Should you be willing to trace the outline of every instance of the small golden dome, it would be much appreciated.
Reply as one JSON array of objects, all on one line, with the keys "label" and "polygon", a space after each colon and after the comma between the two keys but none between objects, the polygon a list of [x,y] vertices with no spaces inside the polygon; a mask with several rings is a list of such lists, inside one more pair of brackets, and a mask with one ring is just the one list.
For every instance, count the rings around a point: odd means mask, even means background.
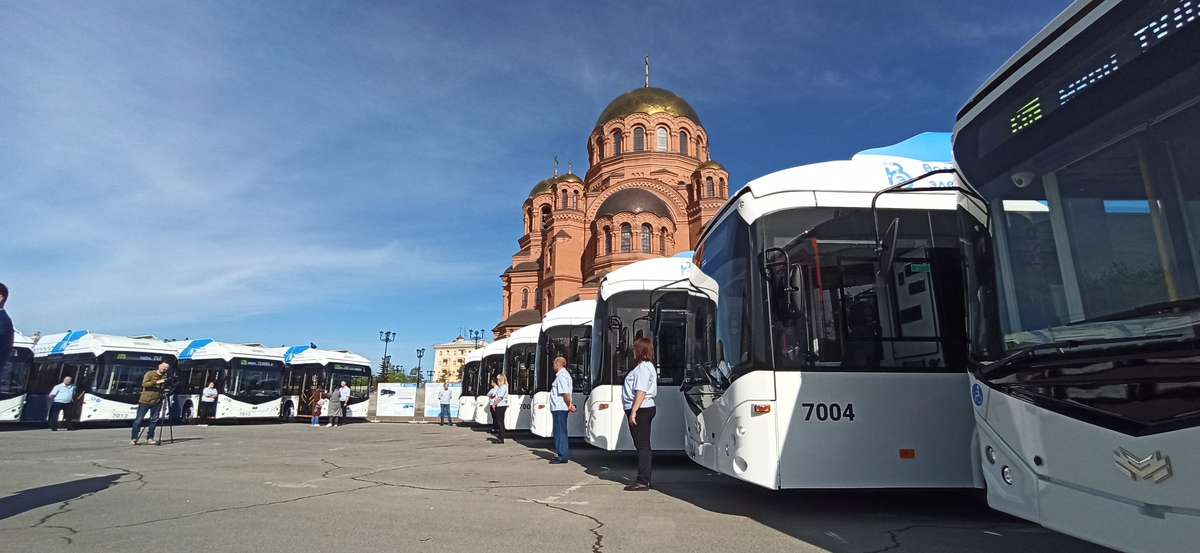
[{"label": "small golden dome", "polygon": [[725,169],[721,164],[717,162],[712,160],[708,160],[700,164],[697,168],[697,170],[712,169],[724,170]]},{"label": "small golden dome", "polygon": [[578,183],[582,182],[580,178],[576,175],[572,173],[568,173],[558,178],[556,182],[571,182]]},{"label": "small golden dome", "polygon": [[666,113],[679,117],[687,118],[696,124],[700,124],[698,116],[694,110],[683,98],[672,92],[664,89],[649,87],[631,90],[617,97],[604,109],[597,121],[596,126],[600,126],[613,119],[627,116],[636,113],[654,114],[659,113]]},{"label": "small golden dome", "polygon": [[556,182],[556,178],[552,177],[543,180],[536,184],[532,189],[529,195],[529,198],[533,198],[539,195],[550,193],[552,185]]}]

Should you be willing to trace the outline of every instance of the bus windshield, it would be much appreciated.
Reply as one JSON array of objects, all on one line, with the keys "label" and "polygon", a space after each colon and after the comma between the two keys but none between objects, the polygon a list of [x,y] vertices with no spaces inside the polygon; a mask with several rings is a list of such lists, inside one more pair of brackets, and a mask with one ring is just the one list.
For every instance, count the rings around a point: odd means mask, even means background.
[{"label": "bus windshield", "polygon": [[556,357],[563,356],[567,363],[566,368],[573,379],[573,392],[586,393],[591,387],[589,383],[590,376],[588,368],[590,363],[591,347],[591,327],[587,324],[575,326],[554,326],[544,331],[539,346],[536,392],[549,391],[554,378],[553,362]]},{"label": "bus windshield", "polygon": [[[668,290],[647,290],[619,292],[605,300],[597,300],[597,309],[592,331],[593,336],[591,358],[592,371],[591,386],[622,385],[626,373],[636,365],[633,359],[633,340],[648,336],[654,343],[659,386],[678,386],[682,383],[687,360],[685,354],[688,295],[686,291],[673,289]],[[660,308],[661,318],[658,324],[658,334],[653,333],[651,311],[656,305]]]},{"label": "bus windshield", "polygon": [[155,370],[160,361],[150,360],[116,359],[120,354],[105,354],[101,358],[95,377],[92,383],[92,392],[102,396],[123,396],[138,395],[143,391],[142,384],[145,373]]},{"label": "bus windshield", "polygon": [[[819,208],[805,207],[771,213],[761,220],[763,263],[768,275],[769,313],[776,369],[927,371],[966,371],[963,334],[954,330],[964,326],[957,228],[954,211],[881,209],[877,214],[882,226],[895,225],[894,250],[888,252],[891,266],[880,269],[870,208]],[[718,351],[728,346],[718,343]]]},{"label": "bus windshield", "polygon": [[536,342],[511,345],[507,351],[508,376],[509,390],[510,394],[525,395],[534,393],[534,364],[537,346]]},{"label": "bus windshield", "polygon": [[224,393],[232,397],[274,398],[280,397],[282,390],[282,363],[263,360],[254,360],[234,359],[230,364],[230,372],[224,384]]},{"label": "bus windshield", "polygon": [[[1179,343],[1195,340],[1200,318],[1200,101],[1194,83],[1200,72],[1195,51],[1190,53],[1192,66],[1171,79],[1145,78],[1144,84],[1119,81],[1126,68],[1099,85],[1154,87],[1115,109],[1082,113],[1091,126],[1025,159],[1014,159],[1011,168],[975,185],[988,201],[987,224],[963,216],[971,248],[968,261],[972,318],[971,339],[973,355],[984,360],[996,360],[1023,348],[1055,342],[1093,340],[1100,349],[1105,340],[1130,338]],[[1034,133],[1009,139],[1017,145],[1040,136]],[[1046,121],[1046,131],[1054,131],[1054,121]],[[1076,111],[1089,106],[1081,101]]]},{"label": "bus windshield", "polygon": [[478,396],[478,391],[477,389],[478,371],[480,363],[476,360],[465,364],[462,370],[462,387],[461,396]]},{"label": "bus windshield", "polygon": [[492,354],[484,357],[482,364],[483,369],[480,376],[479,387],[477,395],[485,395],[493,388],[492,379],[503,372],[504,364],[504,354]]},{"label": "bus windshield", "polygon": [[8,360],[0,366],[0,397],[9,397],[25,393],[27,381],[29,374],[33,357],[33,351],[23,348],[14,348]]}]

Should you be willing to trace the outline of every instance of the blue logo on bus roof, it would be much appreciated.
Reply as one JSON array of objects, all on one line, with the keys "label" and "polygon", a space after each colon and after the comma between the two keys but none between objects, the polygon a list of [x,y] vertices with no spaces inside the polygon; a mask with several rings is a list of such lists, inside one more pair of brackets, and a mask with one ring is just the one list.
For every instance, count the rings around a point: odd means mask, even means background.
[{"label": "blue logo on bus roof", "polygon": [[88,331],[85,330],[81,331],[73,331],[66,333],[63,337],[52,349],[50,355],[63,354],[65,349],[70,342],[77,340],[88,333]]},{"label": "blue logo on bus roof", "polygon": [[178,359],[182,360],[187,359],[191,359],[196,350],[200,349],[213,342],[213,339],[197,339],[199,340],[194,340],[179,354]]},{"label": "blue logo on bus roof", "polygon": [[290,364],[292,359],[297,355],[305,350],[309,349],[309,346],[291,346],[284,354],[284,364]]},{"label": "blue logo on bus roof", "polygon": [[879,155],[908,158],[923,161],[952,163],[951,133],[943,132],[925,132],[893,145],[863,150],[857,155]]}]

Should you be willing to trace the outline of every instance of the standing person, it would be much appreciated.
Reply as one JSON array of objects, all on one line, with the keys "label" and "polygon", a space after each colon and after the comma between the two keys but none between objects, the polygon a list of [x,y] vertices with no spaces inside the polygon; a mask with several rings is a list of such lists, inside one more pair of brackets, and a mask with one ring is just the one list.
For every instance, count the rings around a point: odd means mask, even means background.
[{"label": "standing person", "polygon": [[322,407],[329,402],[323,391],[317,390],[319,391],[314,392],[311,404],[311,412],[312,414],[310,422],[312,427],[319,427],[319,419],[322,413]]},{"label": "standing person", "polygon": [[[346,417],[350,416],[349,406],[348,403],[351,397],[351,392],[346,381],[341,381],[339,391],[338,389],[339,396],[339,400],[341,404],[341,417]],[[344,420],[340,423],[344,425]]]},{"label": "standing person", "polygon": [[451,415],[451,403],[453,400],[453,395],[449,388],[449,383],[445,382],[442,390],[438,392],[438,400],[440,405],[439,422],[439,426],[452,424]]},{"label": "standing person", "polygon": [[495,377],[496,386],[496,391],[492,403],[494,428],[499,439],[494,443],[503,444],[505,439],[505,418],[508,406],[508,390],[507,379],[504,374],[500,374]]},{"label": "standing person", "polygon": [[[487,407],[492,407],[491,403],[496,402],[496,390],[498,386],[496,383],[496,377],[492,377],[490,384],[492,385],[492,389],[487,391]],[[487,429],[487,434],[496,434],[496,414],[492,413],[492,427]]]},{"label": "standing person", "polygon": [[553,424],[552,431],[556,453],[556,458],[551,460],[549,464],[560,464],[567,463],[569,459],[568,428],[568,414],[576,411],[572,396],[573,390],[573,380],[569,371],[565,370],[566,364],[566,359],[561,356],[555,358],[553,367],[556,374],[550,393],[550,406]]},{"label": "standing person", "polygon": [[13,323],[11,319],[5,310],[5,305],[8,298],[9,292],[6,286],[0,282],[0,367],[9,360],[15,336],[15,331]]},{"label": "standing person", "polygon": [[52,401],[49,413],[49,426],[52,431],[57,431],[59,422],[59,416],[62,412],[66,422],[66,430],[71,431],[76,430],[73,426],[73,404],[76,386],[72,384],[72,377],[68,375],[64,377],[62,382],[54,387],[49,393],[49,397]]},{"label": "standing person", "polygon": [[199,413],[199,424],[196,426],[204,427],[208,426],[207,421],[215,417],[216,403],[218,395],[218,391],[215,387],[215,382],[209,382],[206,388],[202,389],[202,394]]},{"label": "standing person", "polygon": [[340,392],[331,391],[327,393],[329,397],[327,405],[329,422],[324,426],[329,427],[333,427],[338,426],[342,415],[342,403],[339,398]]},{"label": "standing person", "polygon": [[166,361],[160,363],[156,369],[145,373],[142,383],[143,390],[140,396],[132,428],[131,444],[136,445],[139,437],[142,418],[148,413],[150,417],[146,442],[149,446],[158,444],[154,439],[155,430],[159,421],[161,407],[159,400],[166,373],[170,366]]},{"label": "standing person", "polygon": [[622,403],[628,422],[628,426],[638,455],[638,468],[635,482],[625,487],[624,491],[645,491],[650,489],[652,462],[651,437],[651,426],[656,410],[654,401],[657,391],[657,374],[653,344],[651,340],[643,337],[635,340],[633,344],[634,358],[638,364],[626,375],[622,390]]}]

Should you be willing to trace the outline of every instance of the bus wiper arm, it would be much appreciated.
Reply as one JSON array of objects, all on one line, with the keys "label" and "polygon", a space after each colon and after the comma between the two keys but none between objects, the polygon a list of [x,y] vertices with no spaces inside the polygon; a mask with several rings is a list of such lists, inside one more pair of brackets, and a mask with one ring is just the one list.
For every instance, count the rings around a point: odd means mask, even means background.
[{"label": "bus wiper arm", "polygon": [[1080,320],[1068,324],[1068,326],[1099,322],[1117,321],[1163,313],[1174,309],[1183,308],[1194,310],[1200,307],[1200,297],[1179,299],[1140,306],[1126,311]]},{"label": "bus wiper arm", "polygon": [[1036,351],[1050,349],[1071,349],[1084,346],[1121,343],[1152,340],[1156,340],[1181,337],[1180,333],[1170,335],[1161,335],[1134,337],[1118,337],[1076,340],[1067,340],[1033,345],[1022,348],[999,360],[981,371],[980,376],[987,379],[1001,378],[1013,374],[1017,371],[1006,368],[1022,358],[1030,355]]}]

